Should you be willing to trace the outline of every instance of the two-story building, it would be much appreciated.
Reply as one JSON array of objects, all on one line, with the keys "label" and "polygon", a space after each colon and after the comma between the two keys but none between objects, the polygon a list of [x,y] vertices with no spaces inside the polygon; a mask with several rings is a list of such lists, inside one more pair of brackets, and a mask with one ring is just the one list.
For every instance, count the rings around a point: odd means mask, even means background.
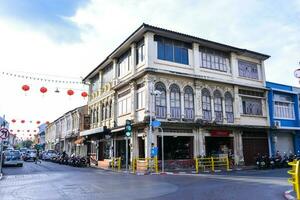
[{"label": "two-story building", "polygon": [[196,156],[204,155],[227,154],[233,155],[237,164],[253,164],[256,153],[268,153],[268,133],[269,127],[264,62],[269,56],[264,54],[215,42],[192,36],[148,25],[144,23],[90,73],[84,78],[85,82],[90,83],[90,92],[88,104],[91,121],[91,129],[81,134],[90,140],[90,153],[94,154],[94,159],[98,161],[114,156],[125,158],[125,140],[124,127],[126,119],[133,120],[133,134],[129,142],[130,157],[149,157],[151,142],[159,147],[159,160],[161,153],[161,129],[154,129],[150,134],[149,123],[150,114],[162,123],[161,127],[164,133],[164,149],[165,159],[179,166],[183,163],[184,166]]},{"label": "two-story building", "polygon": [[298,93],[295,91],[293,91],[293,87],[277,83],[267,82],[266,85],[269,90],[268,96],[268,100],[270,119],[270,127],[271,125],[270,134],[270,142],[271,152],[273,156],[278,150],[281,154],[288,153],[295,153],[300,150],[300,146],[296,143],[297,139],[294,138],[299,137],[300,132],[299,109],[299,104]]},{"label": "two-story building", "polygon": [[85,130],[84,123],[85,118],[87,118],[87,107],[86,105],[74,109],[66,113],[53,122],[48,125],[46,129],[46,133],[47,149],[54,149],[60,152],[64,151],[70,155],[73,153],[80,155],[86,156],[87,148],[84,144],[84,139],[80,136],[80,132]]}]

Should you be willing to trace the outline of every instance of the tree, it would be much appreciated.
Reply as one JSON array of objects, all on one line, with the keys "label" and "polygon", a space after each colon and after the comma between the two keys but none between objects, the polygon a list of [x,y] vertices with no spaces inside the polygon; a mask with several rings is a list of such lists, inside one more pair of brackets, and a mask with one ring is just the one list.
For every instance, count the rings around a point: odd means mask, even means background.
[{"label": "tree", "polygon": [[22,146],[27,148],[31,148],[31,147],[33,143],[33,141],[29,140],[24,140],[26,141],[22,141]]}]

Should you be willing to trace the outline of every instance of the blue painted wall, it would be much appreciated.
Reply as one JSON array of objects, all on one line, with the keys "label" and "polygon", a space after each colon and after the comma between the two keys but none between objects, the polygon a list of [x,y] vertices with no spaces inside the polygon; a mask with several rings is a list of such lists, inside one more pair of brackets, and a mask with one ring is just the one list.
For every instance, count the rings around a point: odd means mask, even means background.
[{"label": "blue painted wall", "polygon": [[[268,95],[268,104],[269,112],[270,126],[274,128],[274,121],[280,121],[281,126],[282,128],[286,127],[290,128],[298,128],[300,127],[299,114],[299,106],[298,93],[297,95],[293,88],[294,87],[281,84],[270,82],[266,82],[266,86],[269,90]],[[291,120],[284,119],[274,118],[274,107],[273,100],[274,94],[282,94],[290,96],[293,99],[294,103],[295,119]],[[300,131],[295,131],[295,129],[294,129],[295,135],[293,139],[294,139],[294,145],[295,153],[299,152],[300,154]],[[272,139],[274,135],[271,128],[269,137],[270,136],[269,140],[272,154],[274,155],[276,150],[275,149],[275,144],[274,144]],[[293,129],[290,130],[293,131]]]}]

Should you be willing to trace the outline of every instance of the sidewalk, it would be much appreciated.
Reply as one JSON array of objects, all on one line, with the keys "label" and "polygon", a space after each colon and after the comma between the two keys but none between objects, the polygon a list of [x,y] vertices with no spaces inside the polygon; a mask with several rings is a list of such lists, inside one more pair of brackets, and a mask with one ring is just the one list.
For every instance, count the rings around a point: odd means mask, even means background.
[{"label": "sidewalk", "polygon": [[284,195],[285,199],[290,200],[296,200],[296,194],[293,190],[289,190],[285,192],[284,191]]}]

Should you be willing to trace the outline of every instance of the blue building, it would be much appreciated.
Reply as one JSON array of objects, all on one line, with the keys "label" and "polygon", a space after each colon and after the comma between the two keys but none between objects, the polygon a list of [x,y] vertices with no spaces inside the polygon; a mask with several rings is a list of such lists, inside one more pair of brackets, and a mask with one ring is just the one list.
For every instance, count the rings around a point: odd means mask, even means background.
[{"label": "blue building", "polygon": [[298,93],[294,90],[292,86],[283,85],[278,83],[266,82],[266,85],[269,91],[268,94],[268,103],[270,119],[270,131],[269,136],[270,152],[274,155],[276,151],[280,151],[282,154],[291,152],[294,153],[300,152],[300,132],[299,109],[299,102]]}]

